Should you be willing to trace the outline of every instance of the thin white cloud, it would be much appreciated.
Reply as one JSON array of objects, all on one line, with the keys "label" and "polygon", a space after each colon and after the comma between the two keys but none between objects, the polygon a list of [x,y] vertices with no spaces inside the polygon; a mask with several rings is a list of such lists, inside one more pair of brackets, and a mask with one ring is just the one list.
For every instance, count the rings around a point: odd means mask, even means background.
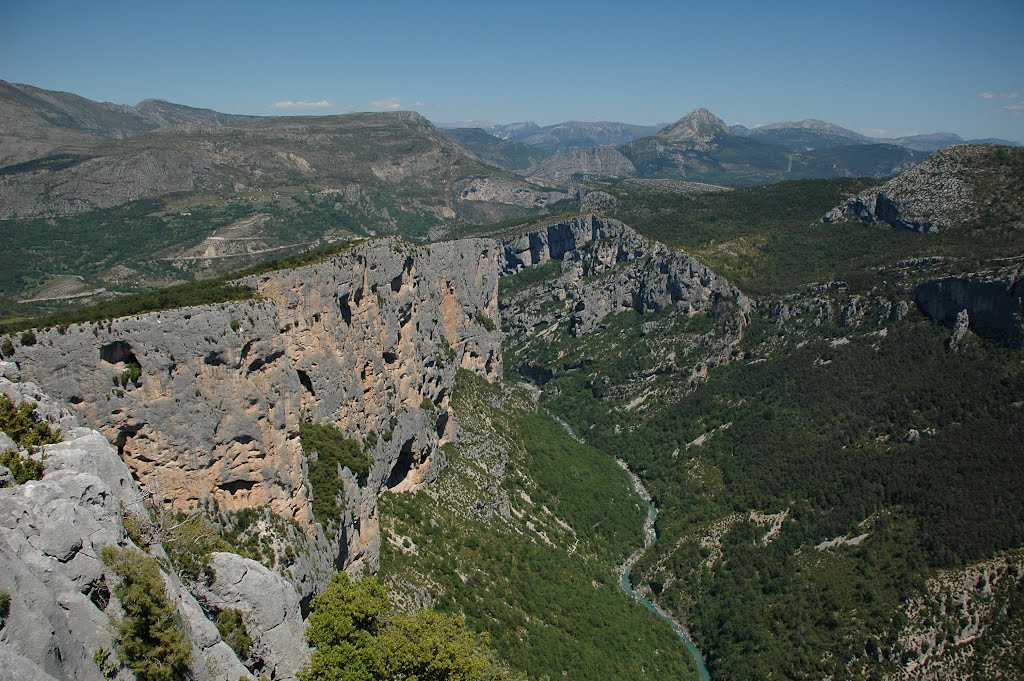
[{"label": "thin white cloud", "polygon": [[375,100],[371,102],[371,108],[379,110],[396,110],[402,108],[402,103],[400,99],[396,97],[391,97],[391,98],[380,100]]},{"label": "thin white cloud", "polygon": [[393,110],[419,108],[425,106],[424,102],[417,100],[413,102],[409,102],[398,97],[392,97],[384,99],[376,100],[372,101],[370,105],[372,109],[379,110]]},{"label": "thin white cloud", "polygon": [[1015,115],[1024,115],[1024,102],[1016,102],[1016,103],[1005,105],[996,110],[999,112]]},{"label": "thin white cloud", "polygon": [[273,103],[273,108],[282,109],[316,109],[329,108],[333,105],[327,100],[299,100],[295,101],[291,100],[281,100]]},{"label": "thin white cloud", "polygon": [[986,100],[1001,99],[1005,98],[1008,99],[1015,99],[1021,97],[1021,91],[1019,88],[1006,92],[997,92],[987,91],[979,93],[978,97]]}]

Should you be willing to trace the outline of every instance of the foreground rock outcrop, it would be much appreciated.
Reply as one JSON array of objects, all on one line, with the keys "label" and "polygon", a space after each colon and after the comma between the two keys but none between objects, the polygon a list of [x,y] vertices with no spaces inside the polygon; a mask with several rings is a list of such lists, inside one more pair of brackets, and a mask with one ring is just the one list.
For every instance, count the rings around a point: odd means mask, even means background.
[{"label": "foreground rock outcrop", "polygon": [[[209,502],[226,511],[268,507],[277,516],[297,522],[307,533],[308,545],[300,547],[285,574],[308,596],[339,566],[355,571],[376,566],[378,545],[376,498],[382,489],[409,489],[429,481],[445,463],[437,445],[451,435],[454,424],[448,408],[456,370],[463,367],[492,379],[501,373],[500,335],[491,320],[497,319],[498,252],[492,241],[470,240],[415,247],[393,238],[359,244],[323,263],[250,277],[242,282],[257,289],[262,300],[193,307],[37,332],[38,343],[18,348],[15,356],[24,380],[35,381],[109,439],[145,490],[159,504],[185,510]],[[365,478],[340,470],[346,501],[343,518],[313,518],[307,458],[297,434],[302,419],[330,424],[359,441],[373,462]],[[332,523],[339,528],[339,540],[330,539],[322,530]]]},{"label": "foreground rock outcrop", "polygon": [[[115,649],[110,618],[121,614],[121,606],[111,589],[116,578],[98,556],[104,546],[133,546],[121,519],[127,514],[144,514],[143,495],[123,461],[100,432],[75,426],[74,418],[30,383],[14,384],[0,377],[0,390],[18,402],[29,401],[37,404],[36,414],[53,425],[61,425],[65,441],[43,448],[44,478],[0,489],[0,589],[10,596],[10,605],[0,617],[0,679],[56,679],[93,680],[105,678],[96,661]],[[166,564],[162,576],[167,594],[177,605],[177,614],[192,647],[191,678],[200,681],[232,681],[253,676],[224,641],[195,598]],[[147,547],[151,554],[166,560],[162,547],[158,543]],[[298,608],[299,594],[292,588],[285,596]],[[127,668],[120,669],[122,678],[133,678]],[[293,674],[278,674],[272,678],[295,678]],[[305,648],[300,638],[299,651]]]},{"label": "foreground rock outcrop", "polygon": [[275,679],[293,679],[309,659],[309,651],[305,639],[305,627],[297,594],[291,584],[261,564],[233,553],[218,552],[211,555],[211,565],[217,577],[210,585],[197,584],[199,595],[204,604],[217,610],[234,609],[242,612],[253,640],[250,657],[258,661],[260,671]]}]

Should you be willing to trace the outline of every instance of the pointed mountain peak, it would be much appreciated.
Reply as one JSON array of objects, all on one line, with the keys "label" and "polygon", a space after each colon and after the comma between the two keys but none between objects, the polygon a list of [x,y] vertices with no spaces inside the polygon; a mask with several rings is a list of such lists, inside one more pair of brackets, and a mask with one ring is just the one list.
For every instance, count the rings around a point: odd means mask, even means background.
[{"label": "pointed mountain peak", "polygon": [[728,127],[723,120],[719,118],[705,108],[699,108],[662,131],[661,136],[673,141],[693,140],[705,144],[715,137],[722,134],[730,134]]}]

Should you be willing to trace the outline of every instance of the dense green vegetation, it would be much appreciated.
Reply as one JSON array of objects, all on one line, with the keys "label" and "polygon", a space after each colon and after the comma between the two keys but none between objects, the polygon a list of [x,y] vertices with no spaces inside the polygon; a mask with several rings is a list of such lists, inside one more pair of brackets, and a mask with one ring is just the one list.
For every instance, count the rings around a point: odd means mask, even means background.
[{"label": "dense green vegetation", "polygon": [[[607,188],[620,200],[615,216],[651,237],[694,254],[761,300],[744,332],[742,360],[710,368],[705,379],[694,381],[727,320],[719,310],[691,319],[668,310],[645,314],[623,313],[603,319],[595,331],[575,338],[567,331],[572,305],[549,301],[539,308],[547,317],[544,334],[508,328],[505,368],[544,386],[540,402],[601,450],[624,459],[640,474],[659,505],[657,545],[635,566],[633,577],[688,624],[716,679],[859,678],[897,671],[918,653],[899,638],[909,626],[937,626],[939,639],[949,641],[967,621],[935,612],[909,621],[905,603],[929,592],[925,580],[1024,546],[1024,505],[1017,492],[1024,484],[1023,416],[1024,362],[1018,352],[969,336],[956,353],[945,346],[950,332],[911,310],[909,318],[880,326],[871,315],[842,327],[837,320],[859,293],[861,310],[874,296],[911,301],[917,281],[990,268],[993,260],[1024,253],[1024,236],[1012,220],[984,220],[938,234],[920,235],[858,222],[823,225],[819,217],[874,180],[796,182],[703,195],[673,193],[626,181]],[[994,638],[974,650],[979,656],[1024,622],[1012,609],[1022,589],[1012,582],[997,597],[1011,608],[990,620]],[[555,275],[537,268],[502,280],[503,303],[516,315],[513,297]],[[831,305],[831,315],[775,322],[766,315],[773,302],[786,301],[796,313],[804,305]],[[945,259],[918,271],[897,261],[934,254]],[[850,285],[811,290],[808,284],[844,279]]]},{"label": "dense green vegetation", "polygon": [[893,229],[885,225],[863,225],[856,220],[830,225],[820,223],[820,217],[849,197],[879,183],[876,179],[850,179],[794,181],[717,193],[688,194],[640,189],[635,184],[621,183],[608,188],[621,202],[614,216],[647,236],[694,255],[749,294],[768,295],[789,292],[811,283],[843,279],[859,290],[880,283],[874,268],[908,258],[935,255],[956,259],[956,267],[967,271],[988,259],[1024,251],[1024,231],[997,223],[969,230],[954,230],[927,235]]},{"label": "dense green vegetation", "polygon": [[142,253],[152,254],[183,241],[198,241],[218,226],[243,216],[248,210],[243,206],[233,207],[217,218],[211,211],[196,211],[189,217],[162,218],[157,213],[163,205],[157,200],[140,200],[121,206],[58,219],[45,218],[0,221],[0,239],[5,247],[0,250],[0,294],[7,295],[30,290],[55,276],[74,274],[90,279],[104,270],[137,260]]},{"label": "dense green vegetation", "polygon": [[227,608],[218,612],[215,623],[222,640],[227,643],[241,660],[247,660],[252,642],[243,614],[239,609]]},{"label": "dense green vegetation", "polygon": [[[335,210],[333,201],[317,201],[315,188],[291,187],[267,197],[251,200],[226,200],[213,196],[168,197],[162,200],[149,199],[66,217],[0,221],[0,239],[6,247],[0,250],[0,319],[67,311],[76,306],[75,299],[17,303],[12,296],[30,294],[39,287],[57,280],[80,277],[82,292],[100,287],[121,293],[197,279],[210,278],[247,267],[253,272],[297,266],[343,249],[350,238],[367,234],[347,209]],[[251,254],[227,255],[206,260],[176,262],[171,259],[185,249],[243,218],[259,219],[245,237],[263,239],[262,248]],[[170,306],[191,305],[189,296],[204,287],[201,283],[197,289],[176,289],[184,298]],[[303,254],[312,248],[317,255]],[[126,235],[115,239],[111,234]]]},{"label": "dense green vegetation", "polygon": [[177,613],[176,605],[166,594],[163,580],[156,560],[134,549],[105,546],[101,552],[101,558],[116,577],[113,591],[120,602],[125,614],[114,622],[115,640],[120,658],[141,681],[175,681],[187,678],[189,665],[192,658],[192,647]]},{"label": "dense green vegetation", "polygon": [[463,618],[425,609],[411,615],[398,612],[390,604],[385,587],[373,575],[354,583],[343,571],[333,576],[326,589],[314,599],[306,637],[314,648],[310,662],[299,675],[300,681],[372,681],[378,679],[394,679],[400,681],[484,681],[518,678],[502,666],[491,649],[489,637],[470,631]]},{"label": "dense green vegetation", "polygon": [[334,426],[303,421],[300,425],[300,439],[304,453],[316,453],[316,458],[309,457],[309,477],[313,492],[313,512],[318,521],[326,527],[336,525],[344,507],[338,473],[339,467],[347,467],[358,476],[366,476],[373,461],[357,440],[348,437]]},{"label": "dense green vegetation", "polygon": [[[433,487],[437,494],[387,494],[381,497],[382,537],[381,578],[391,585],[423,584],[440,610],[464,615],[474,629],[489,631],[502,658],[531,676],[595,679],[641,679],[648,673],[656,678],[691,678],[695,673],[684,647],[671,629],[617,589],[615,568],[641,544],[645,510],[624,472],[604,455],[575,441],[555,420],[534,409],[527,393],[512,385],[491,385],[476,376],[460,371],[452,401],[463,435],[444,450],[450,464]],[[492,482],[489,473],[499,465],[507,472]]]},{"label": "dense green vegetation", "polygon": [[[543,401],[597,447],[626,459],[643,477],[660,508],[657,546],[637,565],[633,576],[648,583],[661,601],[688,620],[716,678],[755,680],[785,671],[799,677],[843,673],[843,663],[893,649],[901,602],[924,589],[924,578],[938,568],[969,563],[1024,544],[1024,504],[1017,492],[1024,484],[1024,415],[1014,404],[1024,392],[1024,366],[1017,352],[974,340],[955,354],[944,349],[948,331],[917,318],[889,326],[887,336],[856,335],[850,343],[834,343],[842,330],[826,326],[815,330],[800,347],[760,319],[750,337],[750,360],[719,367],[692,391],[666,391],[640,416],[622,408],[632,395],[628,389],[646,355],[611,351],[608,341],[642,349],[641,316],[626,312],[573,350],[574,366],[558,356],[568,338],[555,335],[550,348],[532,348],[528,354],[535,376],[551,369]],[[767,513],[789,512],[779,534],[765,546],[766,527],[747,517],[751,510]],[[866,534],[864,543],[817,552],[813,546],[831,538]],[[703,538],[718,535],[721,554],[716,557]],[[700,447],[687,446],[706,433],[711,437]],[[660,322],[654,335],[672,333]]]}]

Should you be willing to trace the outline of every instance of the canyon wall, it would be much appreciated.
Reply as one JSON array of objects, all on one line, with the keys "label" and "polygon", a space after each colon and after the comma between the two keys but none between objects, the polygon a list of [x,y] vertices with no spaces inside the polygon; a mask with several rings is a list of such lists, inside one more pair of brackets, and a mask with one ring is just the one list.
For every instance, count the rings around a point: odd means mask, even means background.
[{"label": "canyon wall", "polygon": [[[376,566],[379,543],[376,497],[384,489],[409,490],[431,480],[445,463],[438,446],[453,434],[455,424],[448,410],[456,372],[461,367],[495,380],[501,373],[500,332],[496,329],[499,252],[494,242],[474,239],[418,247],[390,237],[359,244],[325,262],[253,276],[240,281],[257,289],[261,299],[179,309],[37,332],[37,343],[16,349],[22,376],[70,406],[82,422],[101,431],[114,445],[145,491],[158,503],[183,510],[214,502],[223,511],[265,507],[305,529],[309,541],[287,571],[302,593],[309,594],[338,566],[355,572]],[[373,459],[365,478],[341,469],[346,505],[342,519],[313,518],[307,456],[298,440],[301,420],[331,424],[360,442]],[[339,530],[337,542],[322,531],[332,519]]]}]

